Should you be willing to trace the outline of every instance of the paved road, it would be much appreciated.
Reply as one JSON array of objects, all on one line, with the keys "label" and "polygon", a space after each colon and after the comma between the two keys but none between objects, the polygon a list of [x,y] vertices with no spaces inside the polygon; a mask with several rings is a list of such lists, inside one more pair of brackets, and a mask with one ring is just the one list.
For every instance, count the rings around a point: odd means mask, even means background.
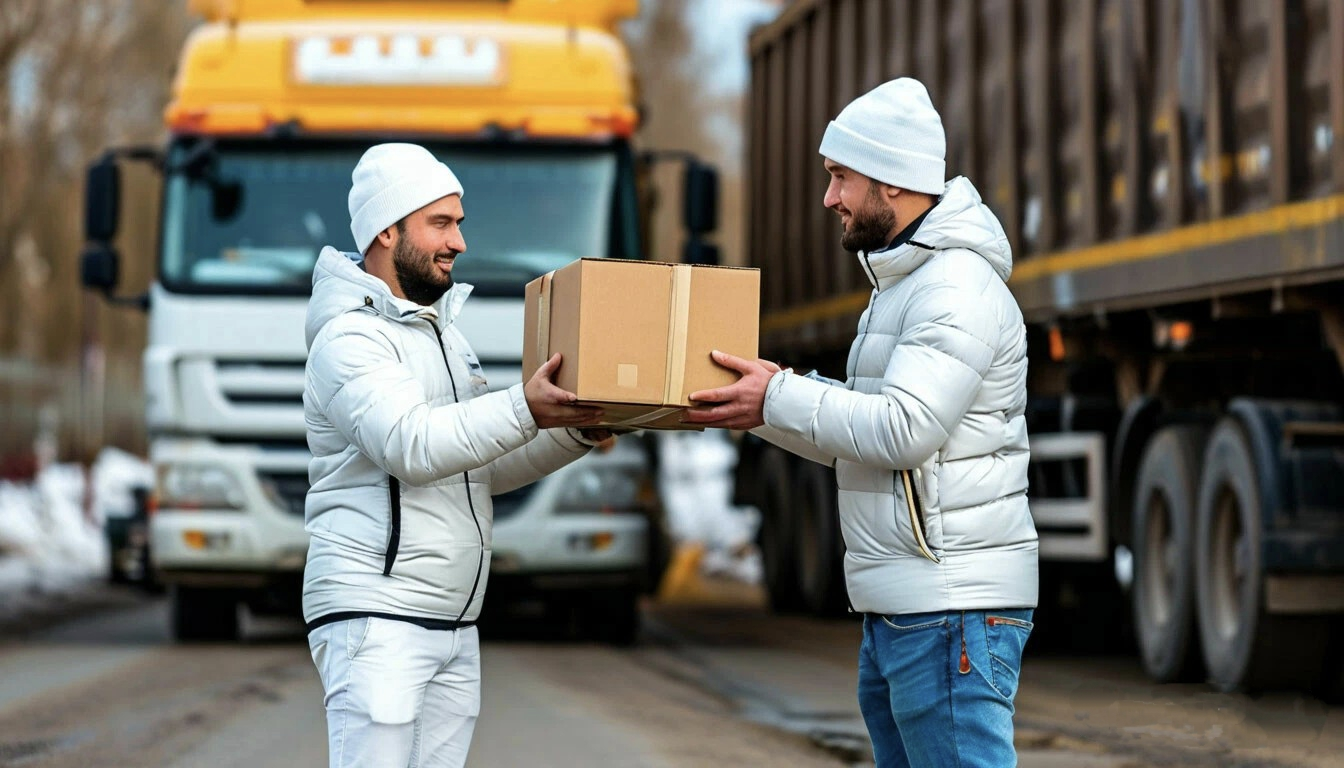
[{"label": "paved road", "polygon": [[[857,624],[767,616],[749,589],[646,607],[647,630],[640,646],[627,650],[516,632],[487,640],[484,651],[484,712],[473,747],[471,766],[632,766],[861,766],[866,748],[851,691]],[[0,643],[0,766],[317,767],[326,761],[319,686],[298,626],[285,622],[257,623],[243,645],[177,646],[167,640],[163,600],[139,599]],[[1019,707],[1019,744],[1024,768],[1143,768],[1147,766],[1344,765],[1344,711],[1301,697],[1286,696],[1255,700],[1215,695],[1200,687],[1155,687],[1138,680],[1132,662],[1121,659],[1032,659],[1027,664]]]},{"label": "paved road", "polygon": [[[165,604],[156,601],[69,623],[0,650],[0,765],[107,767],[154,766],[281,766],[295,768],[325,764],[325,733],[319,686],[298,626],[277,622],[261,628],[246,645],[176,646],[167,641]],[[641,662],[641,653],[579,643],[503,641],[489,644],[485,656],[484,714],[473,749],[472,766],[630,766],[634,768],[711,764],[835,766],[835,759],[803,738],[732,720],[731,704]]]}]

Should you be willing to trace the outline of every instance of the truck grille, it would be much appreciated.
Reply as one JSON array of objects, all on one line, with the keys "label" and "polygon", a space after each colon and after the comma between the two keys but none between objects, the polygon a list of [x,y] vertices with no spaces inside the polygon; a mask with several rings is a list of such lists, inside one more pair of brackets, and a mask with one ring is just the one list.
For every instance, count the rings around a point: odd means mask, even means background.
[{"label": "truck grille", "polygon": [[220,392],[227,402],[235,406],[281,406],[295,408],[303,408],[304,364],[300,362],[244,361],[220,360],[215,363],[215,379]]},{"label": "truck grille", "polygon": [[[258,476],[263,486],[271,497],[289,513],[301,517],[305,514],[305,499],[310,486],[307,473],[258,472]],[[531,485],[493,497],[493,516],[495,520],[507,519],[520,511],[532,494],[535,486]]]}]

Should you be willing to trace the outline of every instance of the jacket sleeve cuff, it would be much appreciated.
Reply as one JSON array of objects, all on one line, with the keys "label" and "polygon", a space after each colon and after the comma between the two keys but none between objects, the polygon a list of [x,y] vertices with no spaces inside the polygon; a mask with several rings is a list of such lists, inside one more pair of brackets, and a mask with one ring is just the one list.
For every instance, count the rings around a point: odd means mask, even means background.
[{"label": "jacket sleeve cuff", "polygon": [[815,414],[819,410],[821,402],[830,386],[804,377],[781,371],[773,376],[767,386],[763,412],[764,421],[769,426],[811,439]]},{"label": "jacket sleeve cuff", "polygon": [[[588,439],[584,437],[579,429],[571,428],[567,428],[563,431],[572,441],[578,443],[580,449],[585,450],[595,447],[600,443]],[[564,445],[567,441],[561,440]]]},{"label": "jacket sleeve cuff", "polygon": [[526,438],[530,440],[538,435],[539,429],[527,405],[522,384],[515,384],[507,390],[511,400],[515,416]]}]

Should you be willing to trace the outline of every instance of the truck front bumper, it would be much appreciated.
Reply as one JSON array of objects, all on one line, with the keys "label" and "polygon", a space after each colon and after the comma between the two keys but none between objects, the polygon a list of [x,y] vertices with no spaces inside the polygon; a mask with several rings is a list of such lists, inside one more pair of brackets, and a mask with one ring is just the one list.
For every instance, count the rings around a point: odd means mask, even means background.
[{"label": "truck front bumper", "polygon": [[182,509],[165,502],[149,519],[150,550],[153,569],[168,583],[181,583],[182,573],[215,573],[220,580],[234,579],[239,587],[257,581],[252,575],[266,576],[275,573],[301,573],[305,564],[309,537],[304,527],[302,498],[283,498],[268,481],[268,477],[306,475],[309,456],[305,450],[271,451],[248,445],[219,445],[207,440],[161,440],[152,445],[151,456],[156,468],[172,463],[207,465],[225,470],[235,481],[238,503],[235,509]]}]

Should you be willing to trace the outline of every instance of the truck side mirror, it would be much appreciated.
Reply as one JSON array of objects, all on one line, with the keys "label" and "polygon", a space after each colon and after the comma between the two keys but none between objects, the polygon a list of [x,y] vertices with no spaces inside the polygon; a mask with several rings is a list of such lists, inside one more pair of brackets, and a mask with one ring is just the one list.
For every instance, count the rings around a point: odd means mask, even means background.
[{"label": "truck side mirror", "polygon": [[243,187],[241,183],[234,181],[214,181],[210,183],[211,201],[211,213],[214,221],[223,223],[231,221],[237,217],[242,208],[243,192]]},{"label": "truck side mirror", "polygon": [[711,233],[718,228],[719,202],[719,180],[718,171],[712,166],[691,158],[687,160],[683,179],[684,191],[684,200],[683,211],[685,228],[690,235],[697,236]]},{"label": "truck side mirror", "polygon": [[116,249],[108,243],[95,241],[89,244],[81,255],[81,281],[85,287],[110,295],[115,288],[119,279],[119,255]]},{"label": "truck side mirror", "polygon": [[119,214],[120,174],[115,157],[108,153],[88,168],[85,191],[85,238],[86,242],[109,243],[115,239],[118,230]]}]

